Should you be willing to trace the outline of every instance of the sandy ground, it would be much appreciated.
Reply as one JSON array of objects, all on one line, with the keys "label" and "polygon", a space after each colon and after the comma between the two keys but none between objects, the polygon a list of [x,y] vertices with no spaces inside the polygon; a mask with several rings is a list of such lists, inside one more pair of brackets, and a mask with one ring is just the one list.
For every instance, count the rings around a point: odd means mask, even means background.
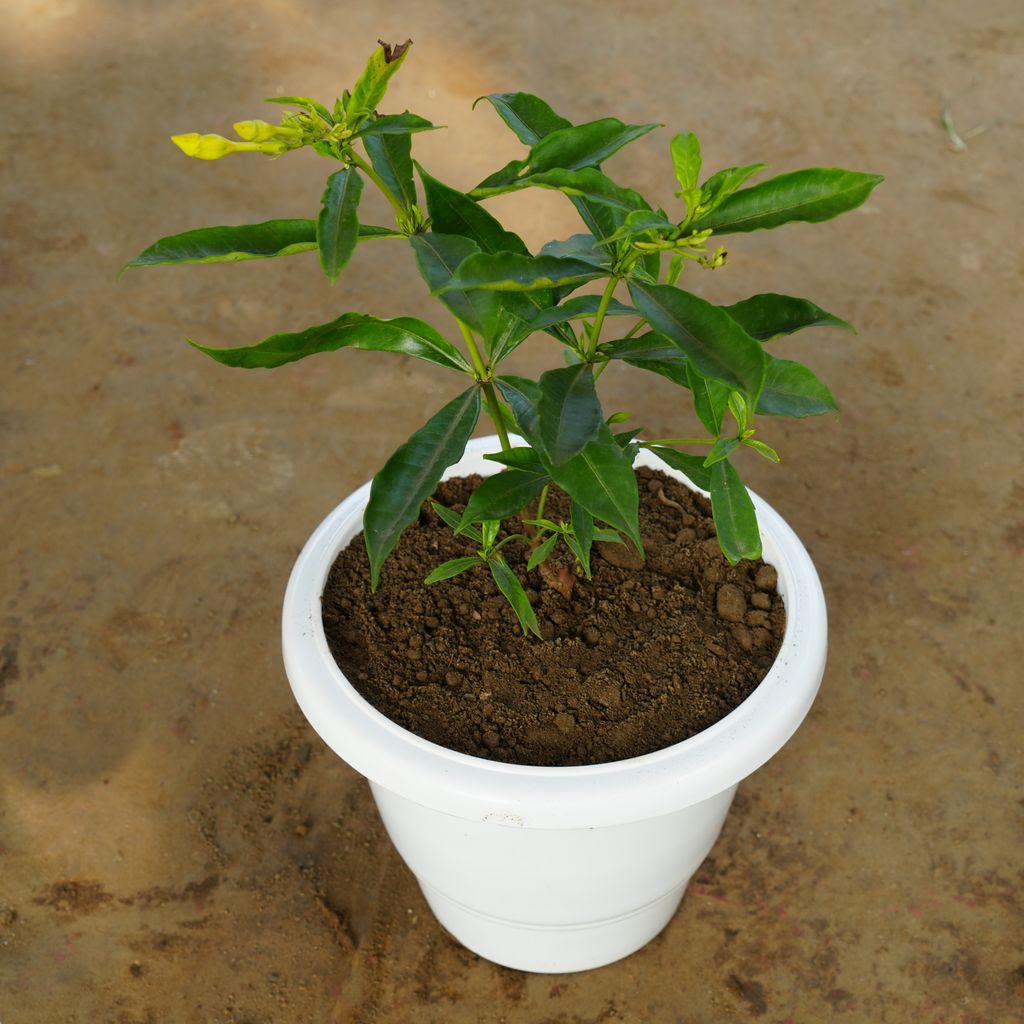
[{"label": "sandy ground", "polygon": [[[4,0],[0,53],[3,117],[2,339],[3,610],[0,627],[0,1022],[10,1024],[527,1022],[531,1024],[719,1024],[724,1021],[1009,1024],[1024,1017],[1021,898],[1022,422],[1020,191],[1024,18],[1012,0],[742,3],[393,3],[383,6],[310,0]],[[777,171],[825,163],[883,172],[888,179],[866,207],[835,224],[734,237],[732,267],[699,280],[720,301],[770,289],[807,296],[858,324],[859,336],[812,331],[785,344],[830,382],[844,413],[829,420],[771,426],[785,466],[748,461],[748,479],[803,535],[824,577],[832,621],[830,664],[820,698],[803,729],[779,757],[743,785],[722,837],[666,932],[626,962],[580,976],[527,976],[480,961],[442,933],[383,833],[364,782],[321,745],[294,707],[278,656],[278,608],[292,560],[316,522],[451,393],[451,381],[428,366],[354,351],[251,375],[213,365],[180,339],[241,344],[353,310],[442,318],[396,250],[366,246],[332,292],[312,259],[117,274],[118,266],[156,238],[185,228],[315,212],[327,164],[315,157],[188,162],[166,140],[175,131],[225,131],[234,119],[261,115],[261,97],[286,91],[331,98],[358,73],[376,37],[416,40],[389,102],[450,126],[416,144],[436,175],[467,188],[520,151],[510,133],[475,97],[494,90],[534,90],[576,123],[609,114],[668,126],[613,159],[613,176],[669,200],[674,186],[665,146],[675,130],[699,132],[709,166],[765,160]],[[608,407],[644,409],[644,426],[659,434],[678,427],[674,394],[636,371],[605,376]],[[573,210],[560,196],[527,194],[495,204],[532,245],[576,230]],[[988,124],[957,153],[939,119],[946,101],[959,133]],[[551,351],[539,340],[518,361],[533,370]]]}]

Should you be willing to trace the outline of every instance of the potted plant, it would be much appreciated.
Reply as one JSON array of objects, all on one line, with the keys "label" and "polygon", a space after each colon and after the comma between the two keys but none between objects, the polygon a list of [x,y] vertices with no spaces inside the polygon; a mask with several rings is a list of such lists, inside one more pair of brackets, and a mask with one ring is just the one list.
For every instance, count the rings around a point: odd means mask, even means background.
[{"label": "potted plant", "polygon": [[[265,368],[349,346],[414,356],[463,376],[458,392],[397,450],[371,481],[344,500],[317,529],[296,563],[285,598],[283,636],[286,669],[298,702],[323,740],[368,779],[390,834],[442,923],[466,945],[500,964],[536,971],[573,971],[607,963],[637,949],[663,927],[719,833],[737,784],[775,753],[802,721],[817,691],[825,661],[825,608],[816,573],[800,542],[776,513],[744,487],[731,458],[745,447],[776,463],[780,457],[759,435],[763,416],[807,417],[835,409],[831,393],[808,367],[775,356],[765,343],[809,326],[850,326],[806,299],[761,293],[721,307],[678,285],[685,268],[717,269],[727,262],[716,236],[831,218],[864,203],[881,177],[833,168],[806,169],[748,184],[764,164],[730,167],[702,179],[700,143],[692,133],[675,134],[668,148],[679,186],[672,214],[608,178],[600,165],[618,149],[658,127],[606,118],[575,126],[534,95],[505,92],[485,97],[528,150],[467,193],[438,180],[411,159],[412,135],[435,127],[419,115],[378,110],[410,47],[379,44],[359,80],[330,107],[299,95],[272,99],[290,109],[276,125],[256,119],[235,124],[236,142],[216,135],[180,134],[172,139],[187,155],[212,160],[237,151],[257,151],[275,157],[306,146],[335,163],[316,218],[193,230],[157,241],[127,265],[133,267],[271,258],[316,251],[323,272],[333,283],[362,242],[408,246],[430,290],[453,316],[461,347],[424,320],[346,312],[328,322],[238,348],[195,347],[226,366]],[[615,543],[642,560],[641,499],[648,493],[680,511],[676,548],[721,549],[697,589],[710,593],[727,634],[749,649],[770,614],[785,628],[770,668],[736,706],[685,739],[656,739],[622,759],[586,755],[573,763],[543,764],[501,734],[506,708],[469,751],[402,727],[372,704],[337,662],[325,631],[322,603],[335,559],[359,543],[369,557],[363,601],[389,586],[385,564],[395,548],[423,530],[446,530],[456,553],[420,573],[434,593],[484,579],[490,616],[507,619],[505,650],[511,663],[562,639],[542,617],[553,603],[572,616],[574,600],[611,561]],[[613,362],[661,375],[688,394],[706,436],[648,439],[602,408],[595,385]],[[576,206],[586,231],[531,252],[481,204],[489,197],[534,187],[558,190]],[[542,331],[557,343],[555,364],[535,381],[506,373],[501,364],[520,344]],[[360,198],[368,180],[394,210],[394,226],[378,227],[359,221]],[[443,479],[481,477],[455,505],[432,500]],[[477,698],[457,671],[442,681],[421,670],[420,691],[455,686],[463,703]],[[659,708],[687,685],[666,653]],[[615,613],[596,599],[587,608],[595,645]],[[435,642],[437,623],[413,626],[415,659]],[[490,418],[496,434],[470,441],[482,414]],[[556,727],[577,728],[572,713],[550,708]],[[342,581],[342,603],[351,604],[357,588]],[[512,689],[525,694],[535,679],[515,679]],[[749,608],[737,584],[757,593]],[[608,328],[628,316],[626,332]],[[483,618],[465,605],[462,619]],[[600,292],[577,293],[593,281]]]}]

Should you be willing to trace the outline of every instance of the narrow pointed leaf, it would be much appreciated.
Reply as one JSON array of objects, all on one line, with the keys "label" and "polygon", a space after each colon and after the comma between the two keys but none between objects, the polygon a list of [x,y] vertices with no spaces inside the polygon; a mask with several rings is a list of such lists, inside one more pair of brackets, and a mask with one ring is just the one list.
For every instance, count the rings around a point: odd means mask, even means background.
[{"label": "narrow pointed leaf", "polygon": [[308,219],[281,219],[250,225],[207,227],[188,231],[160,239],[125,265],[125,269],[158,265],[233,262],[237,261],[278,257],[316,249],[316,222]]},{"label": "narrow pointed leaf", "polygon": [[526,291],[583,283],[607,275],[602,269],[582,261],[545,256],[533,257],[510,253],[479,253],[470,256],[460,265],[448,284],[438,290],[442,294],[455,290]]},{"label": "narrow pointed leaf", "polygon": [[424,584],[429,585],[453,578],[478,565],[482,564],[482,559],[478,556],[466,556],[447,561],[433,570],[424,580]]},{"label": "narrow pointed leaf", "polygon": [[547,472],[536,453],[529,447],[517,447],[484,455],[485,459],[517,469],[535,474],[541,474],[547,477]]},{"label": "narrow pointed leaf", "polygon": [[520,141],[529,146],[533,146],[546,136],[560,129],[571,127],[571,122],[555,113],[547,103],[534,95],[520,92],[516,93],[496,93],[479,98],[488,100],[502,119],[515,134]]},{"label": "narrow pointed leaf", "polygon": [[527,570],[530,571],[534,569],[539,565],[546,561],[551,554],[559,537],[559,533],[551,533],[541,544],[532,551],[527,564]]},{"label": "narrow pointed leaf", "polygon": [[386,58],[384,49],[381,45],[372,54],[364,71],[354,86],[345,111],[350,115],[362,112],[371,112],[375,110],[385,95],[389,80],[399,68],[406,58],[408,50],[402,51],[399,56],[389,62]]},{"label": "narrow pointed leaf", "polygon": [[347,313],[333,321],[298,332],[276,334],[254,345],[231,348],[211,348],[189,340],[191,345],[224,365],[246,368],[272,368],[322,352],[327,352],[349,347],[365,350],[387,351],[415,357],[449,369],[471,374],[471,369],[459,351],[430,325],[416,318],[406,317],[383,320],[365,314]]},{"label": "narrow pointed leaf", "polygon": [[[594,167],[576,171],[552,170],[519,178],[507,185],[486,187],[479,186],[470,193],[472,198],[481,199],[530,187],[538,187],[559,191],[585,202],[588,210],[593,206],[600,208],[607,207],[619,214],[614,223],[603,220],[599,225],[586,224],[595,237],[604,237],[616,231],[630,211],[650,208],[647,203],[639,193],[618,185]],[[611,223],[610,229],[605,230],[604,223]]]},{"label": "narrow pointed leaf", "polygon": [[454,531],[460,532],[477,543],[483,544],[483,533],[474,525],[463,526],[460,515],[431,498],[430,504],[436,514]]},{"label": "narrow pointed leaf", "polygon": [[721,549],[731,564],[735,564],[742,559],[756,559],[761,557],[762,545],[754,507],[750,497],[737,472],[727,459],[716,463],[711,470],[710,492],[713,516]]},{"label": "narrow pointed leaf", "polygon": [[756,163],[748,166],[726,168],[717,172],[707,179],[700,191],[700,209],[703,216],[718,208],[724,201],[741,187],[748,179],[766,168],[766,164]]},{"label": "narrow pointed leaf", "polygon": [[590,556],[595,533],[594,520],[590,512],[576,502],[571,502],[570,518],[574,536],[578,546],[577,556],[588,579],[591,577],[590,562]]},{"label": "narrow pointed leaf", "polygon": [[469,258],[480,255],[478,244],[461,236],[427,232],[409,238],[421,274],[434,294],[438,294],[444,304],[460,319],[478,333],[487,336],[496,329],[501,300],[494,295],[481,291],[467,291],[450,286],[457,268]]},{"label": "narrow pointed leaf", "polygon": [[[601,301],[601,296],[588,294],[570,299],[557,306],[539,312],[527,323],[531,332],[541,330],[554,325],[595,315]],[[637,311],[633,308],[613,299],[606,308],[606,316],[637,316]]]},{"label": "narrow pointed leaf", "polygon": [[809,368],[797,362],[775,358],[771,358],[767,370],[764,389],[761,394],[757,406],[757,413],[800,418],[834,412],[837,406],[831,392]]},{"label": "narrow pointed leaf", "polygon": [[508,469],[500,473],[486,478],[476,489],[471,496],[461,519],[460,530],[467,524],[483,520],[500,520],[519,514],[540,493],[548,477],[520,469]]},{"label": "narrow pointed leaf", "polygon": [[704,460],[704,467],[710,468],[722,460],[728,458],[735,449],[739,447],[740,443],[739,439],[735,437],[724,437],[718,439]]},{"label": "narrow pointed leaf", "polygon": [[659,124],[629,125],[615,118],[604,118],[588,123],[559,129],[548,134],[532,147],[527,162],[530,174],[539,173],[557,168],[572,171],[598,166],[606,159],[630,142],[657,128]]},{"label": "narrow pointed leaf", "polygon": [[638,491],[631,458],[619,447],[607,426],[603,424],[597,438],[588,443],[580,453],[560,466],[550,466],[552,477],[557,485],[575,501],[584,506],[595,518],[624,533],[641,549],[638,519]]},{"label": "narrow pointed leaf", "polygon": [[765,443],[755,439],[746,439],[743,443],[756,451],[768,460],[774,463],[779,463],[781,460],[777,451]]},{"label": "narrow pointed leaf", "polygon": [[474,385],[448,403],[395,452],[374,478],[364,516],[364,538],[370,562],[372,589],[377,588],[383,563],[396,544],[402,531],[417,518],[421,504],[436,488],[444,471],[461,457],[479,417],[480,409],[480,390]]},{"label": "narrow pointed leaf", "polygon": [[827,312],[808,300],[774,293],[763,293],[734,304],[722,307],[746,332],[759,341],[769,341],[805,328],[819,326],[834,326],[856,333],[855,329],[846,321]]},{"label": "narrow pointed leaf", "polygon": [[597,241],[591,233],[579,233],[565,240],[557,240],[546,243],[540,250],[539,256],[551,256],[562,259],[569,258],[587,262],[599,267],[610,268],[612,259],[608,251],[599,247]]},{"label": "narrow pointed leaf", "polygon": [[391,134],[406,134],[438,129],[431,122],[407,111],[400,114],[375,116],[361,125],[351,138],[365,138],[370,135]]},{"label": "narrow pointed leaf", "polygon": [[540,378],[539,426],[547,456],[557,467],[582,451],[586,444],[595,438],[604,424],[603,415],[595,390],[593,372],[590,365],[581,364],[545,372]]},{"label": "narrow pointed leaf", "polygon": [[631,237],[652,231],[671,230],[676,228],[676,224],[669,220],[663,214],[648,210],[634,210],[627,215],[621,227],[611,235],[600,240],[600,244],[604,245],[623,237]]},{"label": "narrow pointed leaf", "polygon": [[411,136],[407,134],[389,135],[389,134],[367,136],[363,141],[372,166],[391,192],[408,207],[414,205],[417,199],[412,167],[411,150]]},{"label": "narrow pointed leaf", "polygon": [[671,140],[670,149],[676,178],[679,183],[681,193],[685,194],[694,191],[697,187],[701,165],[701,150],[699,140],[695,134],[687,132],[678,134]]},{"label": "narrow pointed leaf", "polygon": [[489,564],[495,583],[508,601],[518,618],[524,634],[531,632],[540,637],[540,629],[534,611],[520,582],[501,556],[489,559]]},{"label": "narrow pointed leaf", "polygon": [[699,372],[755,396],[759,393],[764,377],[767,358],[762,347],[720,308],[693,294],[669,285],[646,285],[633,281],[629,286],[635,306],[648,320],[653,328],[680,348]]},{"label": "narrow pointed leaf", "polygon": [[621,360],[635,367],[656,373],[683,387],[689,387],[688,369],[689,361],[679,348],[654,331],[633,338],[616,340],[602,345],[600,350],[610,358]]},{"label": "narrow pointed leaf", "polygon": [[298,96],[279,96],[265,99],[265,102],[283,105],[296,106],[310,113],[320,117],[327,124],[333,126],[335,123],[335,119],[324,105],[311,98]]},{"label": "narrow pointed leaf", "polygon": [[317,224],[317,238],[322,269],[327,277],[333,282],[350,259],[358,241],[358,221],[357,212],[363,186],[362,179],[356,170],[350,167],[334,173],[328,179]]},{"label": "narrow pointed leaf", "polygon": [[711,470],[704,466],[704,457],[681,452],[675,449],[659,445],[649,445],[648,448],[672,468],[681,472],[697,487],[704,491],[709,491],[711,483]]},{"label": "narrow pointed leaf", "polygon": [[730,388],[719,381],[702,375],[690,364],[687,368],[688,384],[693,394],[696,414],[712,436],[717,437],[721,434],[722,422],[730,394]]},{"label": "narrow pointed leaf", "polygon": [[749,188],[735,192],[713,211],[697,220],[692,226],[695,230],[711,228],[718,234],[731,233],[773,228],[792,221],[822,222],[861,205],[882,180],[882,176],[832,168],[812,168],[781,175]]},{"label": "narrow pointed leaf", "polygon": [[529,256],[529,250],[519,236],[504,229],[500,222],[484,208],[464,194],[433,177],[417,163],[417,167],[423,186],[432,230],[437,233],[463,236],[473,240],[484,253],[511,252]]},{"label": "narrow pointed leaf", "polygon": [[541,394],[539,385],[534,381],[513,375],[504,375],[495,378],[495,383],[515,417],[519,432],[528,442],[532,449],[544,462],[547,458],[539,427],[539,405]]}]

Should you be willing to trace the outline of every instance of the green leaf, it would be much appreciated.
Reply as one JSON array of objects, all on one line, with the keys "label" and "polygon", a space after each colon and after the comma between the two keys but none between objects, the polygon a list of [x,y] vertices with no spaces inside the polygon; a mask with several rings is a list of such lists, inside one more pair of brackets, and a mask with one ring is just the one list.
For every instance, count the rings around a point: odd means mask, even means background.
[{"label": "green leaf", "polygon": [[579,453],[595,437],[604,424],[602,411],[596,393],[592,368],[587,364],[580,364],[548,371],[540,377],[539,427],[548,459],[557,467]]},{"label": "green leaf", "polygon": [[696,414],[712,436],[718,437],[721,432],[723,418],[730,394],[730,390],[728,386],[712,378],[704,377],[690,363],[687,368],[688,384],[693,394]]},{"label": "green leaf", "polygon": [[809,368],[797,362],[772,357],[769,362],[764,387],[757,405],[757,413],[800,418],[836,411],[837,406],[830,391]]},{"label": "green leaf", "polygon": [[719,234],[768,229],[793,221],[822,222],[861,205],[882,180],[882,176],[832,168],[812,168],[781,175],[749,188],[735,192],[713,211],[697,220],[692,226],[695,231],[710,228]]},{"label": "green leaf", "polygon": [[531,571],[544,562],[551,554],[559,537],[559,533],[551,533],[539,546],[533,549],[529,558],[526,570]]},{"label": "green leaf", "polygon": [[326,124],[331,126],[335,125],[335,119],[324,105],[313,99],[306,97],[292,96],[266,98],[265,102],[299,107],[314,115],[319,116]]},{"label": "green leaf", "polygon": [[706,468],[710,468],[722,460],[727,459],[732,452],[740,445],[740,440],[736,437],[723,437],[718,439],[705,459],[703,464]]},{"label": "green leaf", "polygon": [[747,431],[749,412],[747,404],[742,394],[736,391],[730,391],[727,400],[727,405],[735,420],[740,433]]},{"label": "green leaf", "polygon": [[541,247],[539,255],[544,256],[551,256],[562,259],[567,258],[575,259],[590,263],[597,267],[610,269],[612,260],[608,251],[598,247],[597,241],[591,233],[578,233],[565,240],[550,241]]},{"label": "green leaf", "polygon": [[495,582],[517,616],[525,635],[532,631],[536,636],[541,637],[540,629],[534,611],[520,582],[502,557],[498,556],[489,560],[489,565]]},{"label": "green leaf", "polygon": [[541,394],[539,385],[534,381],[513,375],[504,375],[495,378],[495,384],[510,407],[516,420],[518,431],[528,442],[532,449],[543,463],[547,458],[539,427],[539,414],[538,410]]},{"label": "green leaf", "polygon": [[407,134],[391,135],[368,135],[364,140],[364,145],[372,166],[388,188],[407,208],[415,205],[417,197],[413,177],[411,153],[411,136]]},{"label": "green leaf", "polygon": [[358,221],[357,212],[363,186],[362,179],[354,168],[349,167],[334,173],[328,179],[317,224],[317,239],[320,252],[320,262],[326,276],[333,282],[350,259],[358,241]]},{"label": "green leaf", "polygon": [[680,348],[699,372],[755,396],[759,393],[764,377],[767,358],[763,348],[720,308],[693,294],[669,285],[645,285],[631,280],[629,287],[635,306],[647,319],[653,328]]},{"label": "green leaf", "polygon": [[601,345],[600,351],[612,359],[619,359],[635,367],[656,373],[683,387],[690,387],[688,375],[689,362],[676,345],[669,342],[662,336],[653,331],[632,338],[615,340]]},{"label": "green leaf", "polygon": [[752,176],[765,169],[767,165],[762,163],[756,163],[748,166],[727,168],[714,173],[702,186],[699,199],[701,216],[707,215],[719,206],[731,195],[735,192]]},{"label": "green leaf", "polygon": [[747,491],[735,469],[727,459],[716,463],[711,470],[710,492],[713,516],[721,549],[730,563],[735,564],[742,559],[757,559],[761,557],[762,547],[754,506]]},{"label": "green leaf", "polygon": [[448,284],[435,291],[443,295],[453,290],[527,291],[586,282],[607,275],[603,270],[583,261],[545,256],[533,257],[500,252],[495,254],[479,253],[471,255],[462,262]]},{"label": "green leaf", "polygon": [[[459,532],[461,524],[461,517],[455,512],[438,503],[435,499],[431,498],[429,502],[435,513],[454,531]],[[479,544],[483,544],[483,536],[481,531],[472,525],[462,527],[461,533]]]},{"label": "green leaf", "polygon": [[560,129],[571,127],[571,122],[555,113],[546,102],[531,94],[518,92],[519,93],[497,93],[478,98],[474,103],[474,107],[482,99],[487,99],[502,119],[515,134],[520,141],[529,146],[533,146],[546,136]]},{"label": "green leaf", "polygon": [[432,177],[421,165],[415,164],[422,182],[432,229],[436,233],[462,236],[473,240],[484,253],[512,252],[529,256],[529,250],[519,236],[504,229],[500,222],[485,209],[466,195]]},{"label": "green leaf", "polygon": [[680,186],[680,194],[684,196],[688,193],[692,193],[697,187],[701,165],[701,150],[699,140],[695,134],[687,132],[678,134],[671,140],[670,149],[673,162],[675,175]]},{"label": "green leaf", "polygon": [[383,320],[365,314],[347,313],[333,321],[298,332],[276,334],[254,345],[231,348],[210,348],[189,340],[189,344],[225,365],[246,368],[273,368],[318,353],[349,347],[365,350],[386,351],[416,357],[446,368],[470,374],[472,370],[460,352],[431,326],[416,318],[406,317]]},{"label": "green leaf", "polygon": [[487,477],[476,489],[471,496],[461,519],[459,530],[464,529],[465,525],[482,520],[500,520],[519,514],[538,495],[547,481],[547,477],[529,471],[517,469],[508,469],[500,473]]},{"label": "green leaf", "polygon": [[[526,323],[531,333],[554,325],[595,315],[601,301],[601,296],[588,294],[570,299],[557,306],[539,312]],[[613,299],[606,308],[606,316],[637,316],[637,311],[633,308]]]},{"label": "green leaf", "polygon": [[350,116],[361,112],[372,113],[377,107],[385,95],[389,80],[402,64],[408,53],[407,49],[401,52],[399,56],[388,63],[383,46],[379,46],[372,54],[364,71],[354,86],[346,108],[346,113]]},{"label": "green leaf", "polygon": [[749,446],[771,462],[778,463],[781,461],[777,451],[770,446],[758,440],[751,438],[743,440],[743,444]]},{"label": "green leaf", "polygon": [[409,237],[421,275],[430,288],[432,294],[438,295],[457,318],[485,337],[493,334],[497,327],[500,305],[499,298],[487,292],[449,288],[457,268],[469,258],[480,255],[477,243],[461,236],[427,232]]},{"label": "green leaf", "polygon": [[382,564],[396,544],[402,531],[417,518],[421,504],[435,489],[444,471],[461,457],[479,417],[481,403],[479,389],[474,385],[447,404],[394,453],[373,480],[364,516],[364,539],[370,562],[372,590],[377,590]]},{"label": "green leaf", "polygon": [[517,469],[536,474],[547,476],[547,472],[536,453],[530,447],[518,447],[510,449],[483,455],[486,460],[493,461]]},{"label": "green leaf", "polygon": [[353,133],[350,139],[365,138],[370,135],[391,134],[407,134],[438,129],[431,122],[406,110],[404,113],[391,115],[379,115],[363,123],[357,131]]},{"label": "green leaf", "polygon": [[696,487],[709,492],[711,483],[711,471],[704,466],[704,457],[680,452],[675,449],[659,445],[647,445],[648,449],[659,457],[672,468],[683,473]]},{"label": "green leaf", "polygon": [[596,518],[627,535],[642,550],[638,520],[638,491],[631,458],[617,444],[608,427],[602,423],[597,437],[586,445],[581,452],[561,465],[549,467],[554,482],[574,500],[583,506]]},{"label": "green leaf", "polygon": [[482,563],[483,559],[478,556],[469,556],[453,559],[445,562],[433,570],[424,580],[425,585],[429,585],[453,578]]},{"label": "green leaf", "polygon": [[597,167],[606,159],[630,142],[657,128],[659,124],[629,125],[615,118],[604,118],[588,123],[559,129],[548,134],[533,146],[527,159],[527,167],[531,175],[554,169],[575,171],[590,167]]},{"label": "green leaf", "polygon": [[587,578],[591,579],[590,556],[595,532],[594,519],[590,512],[576,502],[571,502],[570,517],[574,537],[579,548],[574,552],[579,560]]},{"label": "green leaf", "polygon": [[[505,185],[487,187],[479,186],[470,193],[471,198],[481,199],[530,187],[539,187],[559,191],[586,199],[588,202],[621,210],[624,215],[632,210],[649,208],[647,203],[639,193],[618,185],[596,168],[585,168],[580,170],[553,169],[544,172],[527,175]],[[590,230],[597,237],[603,237],[612,231]]]},{"label": "green leaf", "polygon": [[316,223],[308,219],[281,219],[250,225],[209,227],[192,230],[160,239],[126,264],[124,269],[171,264],[217,263],[277,257],[316,249]]},{"label": "green leaf", "polygon": [[839,327],[856,334],[852,324],[827,312],[808,300],[774,293],[762,293],[723,308],[746,332],[759,341],[769,341],[805,328],[819,326]]},{"label": "green leaf", "polygon": [[613,234],[600,240],[600,244],[604,245],[624,237],[631,237],[653,231],[674,230],[677,226],[661,213],[648,210],[634,210],[627,215],[621,227],[616,230]]}]

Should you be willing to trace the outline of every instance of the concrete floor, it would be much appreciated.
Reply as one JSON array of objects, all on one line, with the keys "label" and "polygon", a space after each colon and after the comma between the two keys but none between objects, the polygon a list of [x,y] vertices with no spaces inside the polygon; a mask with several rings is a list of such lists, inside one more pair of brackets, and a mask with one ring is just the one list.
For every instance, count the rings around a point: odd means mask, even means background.
[{"label": "concrete floor", "polygon": [[[1006,1024],[1024,1019],[1021,900],[1021,565],[1024,552],[1020,210],[1024,21],[1014,0],[860,2],[578,4],[393,2],[377,15],[365,4],[280,0],[247,3],[140,0],[6,0],[0,57],[4,134],[2,247],[4,607],[0,622],[0,1018],[3,1024],[201,1022],[717,1024],[724,1021]],[[416,43],[388,101],[450,127],[416,142],[418,154],[437,176],[467,188],[520,151],[510,133],[475,97],[496,90],[534,90],[576,123],[609,114],[668,126],[614,158],[609,173],[669,202],[674,186],[665,146],[675,130],[697,131],[709,166],[765,160],[776,170],[826,163],[886,174],[870,204],[836,223],[732,238],[732,266],[698,281],[720,301],[771,289],[810,297],[859,326],[859,336],[814,331],[784,344],[832,385],[843,415],[770,429],[784,466],[748,461],[748,479],[801,533],[819,566],[831,607],[831,655],[820,699],[793,743],[743,787],[721,839],[664,935],[625,962],[580,976],[529,976],[495,967],[462,950],[440,930],[379,826],[365,784],[324,748],[294,708],[277,650],[279,604],[292,560],[314,525],[451,392],[451,381],[428,366],[354,351],[251,374],[214,366],[180,339],[241,344],[355,309],[444,321],[397,250],[366,245],[332,292],[310,255],[285,261],[136,272],[117,280],[118,266],[159,236],[191,227],[314,213],[327,165],[316,157],[188,162],[166,140],[173,131],[224,131],[281,91],[331,98],[358,73],[377,36]],[[657,434],[680,428],[672,391],[634,371],[603,377],[609,408],[644,408],[644,426]],[[576,231],[573,209],[558,195],[526,194],[494,204],[532,244]],[[939,119],[947,101],[958,132],[989,124],[956,153]],[[520,367],[536,370],[552,350],[537,340],[521,356]]]}]

